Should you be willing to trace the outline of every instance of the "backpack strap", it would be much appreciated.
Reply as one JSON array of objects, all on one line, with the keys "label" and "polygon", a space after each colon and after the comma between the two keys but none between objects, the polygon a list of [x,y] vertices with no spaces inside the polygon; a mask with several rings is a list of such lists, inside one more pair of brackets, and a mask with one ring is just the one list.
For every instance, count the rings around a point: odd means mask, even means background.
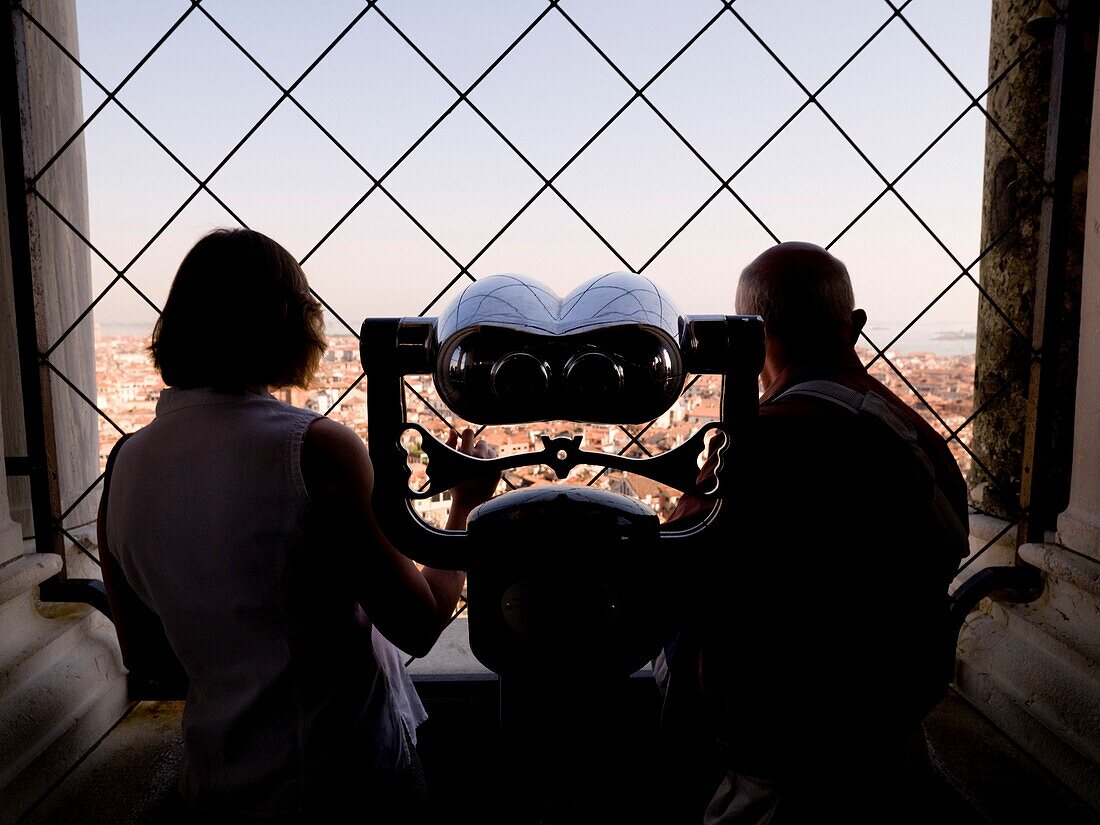
[{"label": "backpack strap", "polygon": [[906,445],[910,455],[932,483],[930,510],[935,521],[961,556],[965,556],[968,549],[969,529],[960,519],[935,477],[934,465],[920,444],[916,428],[874,392],[860,392],[834,381],[818,379],[799,383],[789,388],[777,397],[775,401],[794,396],[811,397],[826,401],[853,414],[869,416],[884,426]]}]

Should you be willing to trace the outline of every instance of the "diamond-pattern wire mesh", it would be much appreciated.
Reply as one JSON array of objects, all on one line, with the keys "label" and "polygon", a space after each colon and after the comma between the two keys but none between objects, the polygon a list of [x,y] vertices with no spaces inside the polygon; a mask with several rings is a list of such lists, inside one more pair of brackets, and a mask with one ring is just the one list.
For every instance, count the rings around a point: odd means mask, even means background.
[{"label": "diamond-pattern wire mesh", "polygon": [[[337,35],[290,85],[283,86],[199,0],[194,0],[113,89],[101,83],[26,7],[17,6],[25,20],[64,53],[106,97],[30,180],[30,192],[108,267],[115,277],[41,355],[54,373],[121,434],[123,430],[48,359],[110,291],[123,282],[155,310],[159,309],[130,276],[132,268],[196,197],[204,192],[242,226],[247,225],[217,193],[211,182],[280,106],[293,105],[370,182],[363,193],[300,259],[303,264],[370,198],[385,197],[454,265],[455,272],[420,312],[427,315],[459,280],[474,279],[470,269],[546,190],[551,192],[625,268],[642,273],[724,192],[729,193],[773,241],[781,240],[737,190],[736,179],[804,110],[815,107],[880,181],[882,189],[826,246],[833,247],[882,199],[893,196],[955,264],[959,273],[893,338],[881,346],[864,333],[864,340],[874,353],[868,366],[884,363],[994,484],[998,481],[959,434],[1010,387],[990,398],[961,424],[953,429],[888,355],[894,344],[958,283],[967,280],[1030,348],[1030,340],[991,299],[973,273],[979,262],[1039,204],[1033,203],[1020,210],[1013,222],[973,260],[964,264],[897,189],[897,185],[970,111],[977,111],[1011,148],[1026,170],[1041,183],[1042,174],[980,102],[1036,47],[1029,47],[978,95],[973,95],[904,14],[911,1],[883,0],[890,14],[816,89],[808,88],[737,9],[737,0],[717,0],[714,14],[644,83],[636,84],[556,0],[551,0],[469,86],[461,88],[372,0],[367,0]],[[279,91],[279,97],[206,176],[196,174],[118,98],[118,94],[191,15],[202,15]],[[640,101],[715,180],[714,190],[645,261],[629,261],[557,186],[556,181],[632,106]],[[362,163],[293,95],[296,89],[341,41],[370,14],[382,20],[448,87],[455,98],[414,142],[385,169],[374,173]],[[551,174],[539,169],[469,96],[549,15],[558,15],[631,90],[631,96]],[[728,176],[721,175],[647,95],[649,88],[725,15],[731,16],[764,50],[805,95],[805,100]],[[36,187],[42,177],[96,118],[113,104],[189,177],[196,187],[125,264],[117,265]],[[388,178],[459,106],[466,106],[542,183],[529,199],[464,263],[385,186]],[[904,25],[970,101],[909,164],[889,179],[821,103],[820,95],[890,26]],[[653,425],[653,421],[636,432],[621,428],[629,438],[620,455],[635,446],[649,452],[640,440]],[[316,297],[352,336],[358,332],[320,295]],[[364,378],[361,373],[325,411],[330,414]],[[66,510],[63,519],[102,482],[102,475]],[[449,427],[453,427],[442,412],[421,399]],[[57,526],[72,540],[72,536],[61,523]]]}]

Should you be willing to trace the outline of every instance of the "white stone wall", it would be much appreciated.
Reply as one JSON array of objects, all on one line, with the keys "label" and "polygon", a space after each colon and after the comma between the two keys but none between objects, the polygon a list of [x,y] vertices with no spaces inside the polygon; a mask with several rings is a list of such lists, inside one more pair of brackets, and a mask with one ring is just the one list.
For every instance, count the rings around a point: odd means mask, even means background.
[{"label": "white stone wall", "polygon": [[[33,532],[28,484],[0,475],[0,825],[14,822],[118,720],[127,707],[125,678],[114,628],[104,616],[84,605],[62,604],[43,605],[38,598],[38,585],[62,569],[60,555],[26,553],[22,536]],[[72,64],[40,35],[28,41],[29,67],[36,100],[31,119],[32,151],[40,164],[76,129],[82,116],[78,78]],[[40,254],[34,262],[42,278],[48,333],[51,340],[92,300],[88,251],[64,226],[37,211],[33,216]],[[0,177],[0,440],[7,456],[26,455],[23,413],[12,302],[10,252],[5,191]],[[68,506],[99,474],[96,414],[67,389],[54,389],[54,411],[63,506]],[[83,143],[78,141],[62,160],[50,184],[50,197],[80,226],[88,226]],[[55,356],[55,362],[85,391],[95,398],[93,332],[90,321]],[[73,0],[35,0],[25,5],[75,51],[76,21]],[[71,517],[69,525],[93,522],[99,496],[91,496]],[[70,550],[70,575],[97,575],[96,568]],[[94,523],[79,531],[94,535]]]},{"label": "white stone wall", "polygon": [[[41,278],[47,339],[52,344],[92,301],[90,253],[86,245],[43,206],[31,200],[29,218],[35,240],[33,265]],[[84,120],[78,68],[33,27],[26,26],[27,61],[31,99],[29,142],[34,171],[44,164]],[[56,379],[53,383],[53,407],[62,507],[67,508],[98,476],[98,415],[70,389]],[[6,273],[4,286],[0,291],[0,345],[0,395],[6,427],[4,445],[6,455],[25,455],[22,397],[15,343],[14,313],[11,304],[10,273]],[[88,233],[87,175],[83,137],[76,139],[39,184],[52,203],[83,233]],[[91,399],[96,398],[93,325],[90,315],[51,356],[51,361]],[[78,55],[75,0],[30,0],[23,5],[72,52]],[[75,535],[92,535],[99,494],[93,492],[66,520]],[[12,511],[27,535],[33,534],[28,485],[21,481],[11,485]],[[76,551],[67,553],[75,575],[95,576],[94,568]],[[6,234],[1,244],[5,268],[9,260]],[[2,225],[8,226],[5,203]]]}]

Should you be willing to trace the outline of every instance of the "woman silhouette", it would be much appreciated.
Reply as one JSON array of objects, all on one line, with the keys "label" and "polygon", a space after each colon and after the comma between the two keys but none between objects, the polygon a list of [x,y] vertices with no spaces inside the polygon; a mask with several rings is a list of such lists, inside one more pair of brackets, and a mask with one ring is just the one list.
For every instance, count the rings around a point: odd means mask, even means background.
[{"label": "woman silhouette", "polygon": [[[385,540],[371,515],[372,468],[365,445],[353,431],[327,418],[275,399],[269,389],[308,385],[326,347],[321,310],[294,258],[276,242],[252,230],[218,230],[202,238],[182,261],[149,348],[166,384],[153,422],[134,434],[114,453],[98,522],[101,558],[124,657],[133,677],[155,667],[152,641],[162,631],[186,674],[188,688],[183,720],[185,762],[180,788],[186,801],[205,815],[278,820],[347,807],[373,813],[418,803],[415,750],[410,740],[418,703],[403,670],[386,667],[396,660],[386,639],[413,655],[427,654],[450,617],[465,578],[462,572],[418,568]],[[449,527],[462,529],[471,507],[490,497],[498,479],[489,476],[455,489]],[[466,430],[459,446],[468,453],[488,457],[492,450]]]}]

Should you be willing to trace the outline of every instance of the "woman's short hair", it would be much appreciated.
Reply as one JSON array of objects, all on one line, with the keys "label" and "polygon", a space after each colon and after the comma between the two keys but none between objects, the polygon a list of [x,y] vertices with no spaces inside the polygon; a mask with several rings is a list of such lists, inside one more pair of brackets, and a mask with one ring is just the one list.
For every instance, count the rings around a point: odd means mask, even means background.
[{"label": "woman's short hair", "polygon": [[254,387],[307,387],[326,348],[322,308],[310,291],[304,274],[294,257],[273,239],[248,229],[218,229],[201,238],[185,256],[175,277],[149,347],[153,361],[167,385],[182,388],[208,386],[227,391]]}]

